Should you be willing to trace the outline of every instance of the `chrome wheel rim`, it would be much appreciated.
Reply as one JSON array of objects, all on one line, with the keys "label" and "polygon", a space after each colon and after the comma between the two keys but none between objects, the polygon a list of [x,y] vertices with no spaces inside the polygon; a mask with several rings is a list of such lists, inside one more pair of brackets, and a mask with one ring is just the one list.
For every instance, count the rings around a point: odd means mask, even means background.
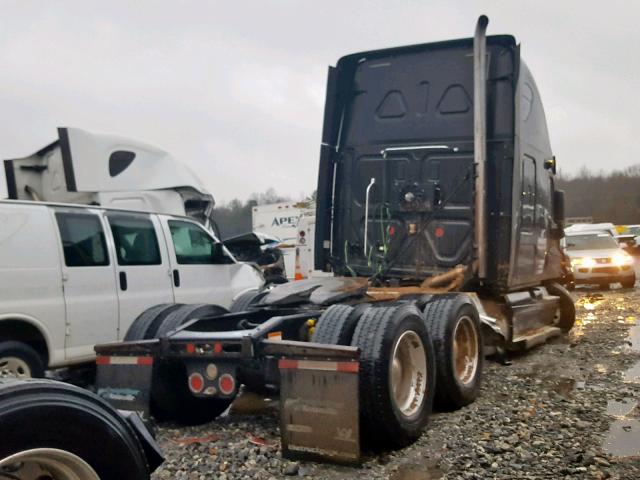
[{"label": "chrome wheel rim", "polygon": [[31,378],[32,374],[29,365],[23,359],[16,357],[9,356],[7,357],[0,357],[0,378]]},{"label": "chrome wheel rim", "polygon": [[453,340],[453,351],[454,367],[457,380],[463,385],[467,385],[473,382],[478,368],[479,358],[478,333],[475,325],[471,317],[465,315],[459,319],[454,331]]},{"label": "chrome wheel rim", "polygon": [[63,480],[100,480],[100,478],[92,467],[79,457],[67,451],[48,448],[41,448],[22,451],[12,455],[0,461],[0,477],[4,478],[2,474],[7,472],[6,478],[18,478],[22,480],[38,480],[42,479]]},{"label": "chrome wheel rim", "polygon": [[409,330],[403,333],[397,340],[394,346],[390,366],[392,397],[397,408],[403,415],[408,417],[413,415],[421,409],[426,393],[427,369],[426,351],[423,344],[417,333]]}]

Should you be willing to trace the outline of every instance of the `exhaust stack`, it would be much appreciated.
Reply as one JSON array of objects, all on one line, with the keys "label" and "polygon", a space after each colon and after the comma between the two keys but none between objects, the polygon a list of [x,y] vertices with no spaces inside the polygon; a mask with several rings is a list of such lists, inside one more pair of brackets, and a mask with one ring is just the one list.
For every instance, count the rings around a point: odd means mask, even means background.
[{"label": "exhaust stack", "polygon": [[475,234],[476,252],[478,263],[478,276],[481,281],[487,277],[486,247],[487,229],[486,206],[486,174],[485,170],[486,158],[486,83],[487,76],[486,65],[486,31],[489,20],[487,16],[481,15],[477,22],[474,38],[473,66],[474,72],[474,159],[476,171],[475,188]]}]

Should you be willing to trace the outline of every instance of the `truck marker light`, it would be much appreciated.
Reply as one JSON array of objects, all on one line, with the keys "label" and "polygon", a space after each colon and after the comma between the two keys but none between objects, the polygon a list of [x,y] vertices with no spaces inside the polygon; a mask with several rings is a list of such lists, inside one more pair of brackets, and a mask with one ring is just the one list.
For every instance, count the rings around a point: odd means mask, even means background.
[{"label": "truck marker light", "polygon": [[440,227],[437,227],[434,232],[436,237],[438,238],[442,238],[444,236],[445,232],[444,228]]},{"label": "truck marker light", "polygon": [[218,354],[222,353],[223,349],[222,344],[218,342],[214,344],[214,349],[213,349],[216,354]]},{"label": "truck marker light", "polygon": [[282,332],[280,331],[276,331],[278,332],[269,332],[267,335],[268,339],[271,340],[282,340]]},{"label": "truck marker light", "polygon": [[195,350],[195,346],[193,343],[189,343],[186,345],[186,349],[187,353],[191,354],[195,353],[196,349]]},{"label": "truck marker light", "polygon": [[203,376],[199,373],[192,373],[189,377],[189,387],[192,392],[197,393],[201,393],[204,388],[204,380]]},{"label": "truck marker light", "polygon": [[280,359],[278,365],[279,369],[310,370],[331,371],[347,373],[359,373],[359,362],[346,362],[326,361],[304,360]]},{"label": "truck marker light", "polygon": [[206,370],[205,372],[208,379],[213,380],[217,377],[218,373],[218,370],[216,365],[212,363],[211,363],[207,365]]},{"label": "truck marker light", "polygon": [[223,374],[219,380],[219,389],[223,394],[228,395],[232,393],[235,389],[235,381],[233,377],[229,374]]}]

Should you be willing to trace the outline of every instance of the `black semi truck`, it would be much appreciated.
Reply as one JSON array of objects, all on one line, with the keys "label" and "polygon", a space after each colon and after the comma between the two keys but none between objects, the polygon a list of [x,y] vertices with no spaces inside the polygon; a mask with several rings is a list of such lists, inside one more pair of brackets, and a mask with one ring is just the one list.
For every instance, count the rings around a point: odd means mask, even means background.
[{"label": "black semi truck", "polygon": [[[563,193],[554,188],[556,162],[552,153],[540,94],[512,35],[485,36],[488,18],[480,17],[474,38],[349,54],[329,70],[317,194],[315,263],[323,275],[241,295],[228,312],[215,305],[158,305],[143,313],[133,324],[124,342],[95,347],[98,354],[98,393],[119,408],[136,410],[189,423],[209,421],[226,410],[243,384],[250,388],[281,388],[283,448],[305,455],[353,459],[354,429],[372,445],[403,446],[418,438],[427,422],[434,400],[447,408],[459,408],[473,401],[478,394],[485,354],[529,348],[572,328],[576,314],[570,294],[556,282],[562,277]],[[318,445],[323,433],[331,445]]]}]

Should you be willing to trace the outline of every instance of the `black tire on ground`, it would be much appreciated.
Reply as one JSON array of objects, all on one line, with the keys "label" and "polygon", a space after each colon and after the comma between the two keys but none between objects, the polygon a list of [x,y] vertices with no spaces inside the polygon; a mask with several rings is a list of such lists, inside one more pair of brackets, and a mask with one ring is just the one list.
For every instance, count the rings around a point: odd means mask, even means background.
[{"label": "black tire on ground", "polygon": [[609,290],[610,288],[610,284],[608,283],[602,283],[598,285],[598,288],[601,290]]},{"label": "black tire on ground", "polygon": [[560,297],[560,314],[557,326],[565,333],[570,331],[574,327],[576,313],[574,300],[568,290],[559,284],[554,282],[546,285],[547,290],[549,294]]},{"label": "black tire on ground", "polygon": [[0,341],[0,378],[6,375],[21,378],[40,378],[44,376],[45,366],[41,357],[32,347],[22,342],[14,341]]},{"label": "black tire on ground", "polygon": [[458,409],[473,402],[479,394],[484,362],[483,343],[478,311],[466,294],[443,294],[436,297],[424,307],[423,317],[431,335],[434,347],[437,369],[435,402],[437,407],[447,410]]},{"label": "black tire on ground", "polygon": [[[72,454],[88,463],[101,480],[141,480],[149,478],[149,470],[144,452],[134,430],[112,407],[95,395],[71,385],[45,380],[18,381],[0,382],[0,424],[2,428],[2,440],[0,444],[0,464],[8,457],[27,450],[45,448],[62,450]],[[47,474],[41,478],[51,478]],[[14,478],[21,478],[19,474]]]},{"label": "black tire on ground", "polygon": [[620,282],[623,288],[632,288],[634,287],[636,282],[636,278],[635,273],[633,276],[628,279],[621,280]]},{"label": "black tire on ground", "polygon": [[134,341],[154,338],[156,332],[158,327],[166,317],[170,313],[180,307],[183,304],[168,303],[153,306],[142,312],[134,321],[129,328],[124,338],[124,341]]},{"label": "black tire on ground", "polygon": [[219,315],[230,312],[225,308],[217,305],[209,304],[188,304],[183,305],[169,313],[162,321],[157,328],[154,338],[162,338],[185,323],[189,320],[201,317]]},{"label": "black tire on ground", "polygon": [[355,306],[343,305],[333,305],[323,312],[317,323],[312,337],[312,341],[318,343],[337,345],[350,345],[357,324],[362,315],[371,306],[368,304],[359,304]]},{"label": "black tire on ground", "polygon": [[[430,337],[419,311],[412,305],[371,308],[365,311],[356,327],[351,344],[361,349],[359,381],[360,385],[360,410],[361,436],[374,447],[401,447],[410,444],[420,436],[428,421],[432,408],[435,385],[435,361]],[[400,388],[396,390],[408,392],[406,397],[400,399],[403,403],[399,406],[392,382],[395,378],[394,357],[396,352],[405,353],[411,358],[413,368],[407,368],[407,362],[397,371],[406,373],[399,375],[401,387],[403,382],[409,389]]]},{"label": "black tire on ground", "polygon": [[213,420],[228,408],[234,399],[202,398],[194,396],[188,388],[188,380],[185,367],[181,362],[159,361],[154,365],[151,395],[151,410],[156,420],[172,420],[185,425],[195,425],[205,423]]},{"label": "black tire on ground", "polygon": [[230,312],[234,313],[247,311],[251,305],[253,305],[260,301],[263,297],[267,295],[268,291],[260,291],[256,289],[245,292],[238,296],[233,302],[230,308]]}]

